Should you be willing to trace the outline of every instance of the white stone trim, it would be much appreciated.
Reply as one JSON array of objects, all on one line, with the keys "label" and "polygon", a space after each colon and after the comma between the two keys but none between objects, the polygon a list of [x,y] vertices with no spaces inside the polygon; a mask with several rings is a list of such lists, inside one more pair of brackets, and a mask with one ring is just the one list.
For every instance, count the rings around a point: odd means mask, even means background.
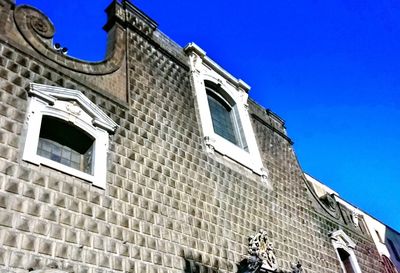
[{"label": "white stone trim", "polygon": [[[194,43],[190,43],[185,49],[189,57],[192,76],[192,81],[195,92],[205,144],[207,151],[211,153],[215,151],[248,168],[255,173],[261,176],[263,182],[267,182],[268,178],[268,173],[263,166],[248,112],[247,107],[248,92],[250,88],[246,83],[239,79],[235,78],[230,74],[205,55],[206,53]],[[234,101],[244,134],[248,149],[247,151],[227,140],[214,132],[205,86],[205,81],[209,81],[219,85],[224,92]]]},{"label": "white stone trim", "polygon": [[[104,189],[106,184],[107,160],[107,156],[109,137],[109,133],[114,133],[118,125],[112,120],[106,114],[79,91],[63,88],[37,84],[31,84],[28,94],[30,96],[26,122],[26,139],[22,159],[31,163],[38,165],[42,164],[66,173],[91,182],[96,186]],[[64,165],[41,156],[37,154],[37,150],[42,119],[44,115],[54,117],[69,122],[80,128],[93,137],[94,141],[93,154],[93,174],[89,174]]]},{"label": "white stone trim", "polygon": [[349,255],[350,262],[353,269],[356,273],[362,273],[361,269],[357,261],[354,251],[356,245],[346,233],[342,230],[338,230],[330,234],[332,243],[334,247],[343,271],[346,272],[344,265],[340,257],[338,250],[340,248],[347,252]]}]

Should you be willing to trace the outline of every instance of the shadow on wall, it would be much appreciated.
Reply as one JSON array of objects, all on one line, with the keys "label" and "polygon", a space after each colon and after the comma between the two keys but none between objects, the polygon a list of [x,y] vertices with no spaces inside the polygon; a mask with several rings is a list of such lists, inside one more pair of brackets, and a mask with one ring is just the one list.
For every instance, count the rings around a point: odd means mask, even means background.
[{"label": "shadow on wall", "polygon": [[218,269],[213,268],[200,263],[190,259],[184,258],[185,264],[184,273],[217,273],[219,272]]}]

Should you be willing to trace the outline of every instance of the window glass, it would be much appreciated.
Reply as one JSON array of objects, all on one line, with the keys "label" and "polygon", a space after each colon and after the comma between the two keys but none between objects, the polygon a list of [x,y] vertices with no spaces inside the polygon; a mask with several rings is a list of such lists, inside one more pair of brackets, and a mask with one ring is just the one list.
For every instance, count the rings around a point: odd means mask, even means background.
[{"label": "window glass", "polygon": [[40,132],[37,153],[39,155],[67,166],[84,172],[92,175],[92,155],[94,139],[92,138],[81,129],[62,120],[48,116],[43,116]]},{"label": "window glass", "polygon": [[231,107],[215,94],[209,90],[207,93],[213,126],[214,132],[219,135],[223,137],[233,143],[237,145],[239,144],[235,131],[234,123],[233,118],[233,112]]}]

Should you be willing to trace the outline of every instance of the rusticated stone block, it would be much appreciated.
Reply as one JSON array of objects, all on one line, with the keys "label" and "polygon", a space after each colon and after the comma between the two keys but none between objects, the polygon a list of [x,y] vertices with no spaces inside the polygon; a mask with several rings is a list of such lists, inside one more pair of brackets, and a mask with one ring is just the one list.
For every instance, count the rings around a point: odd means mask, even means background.
[{"label": "rusticated stone block", "polygon": [[141,252],[142,256],[143,257],[141,257],[143,261],[149,262],[153,262],[152,259],[152,251],[146,248],[143,248]]},{"label": "rusticated stone block", "polygon": [[43,190],[39,192],[39,197],[38,199],[43,202],[46,203],[51,203],[52,197],[52,193],[44,190]]},{"label": "rusticated stone block", "polygon": [[55,254],[56,257],[67,259],[69,258],[69,246],[66,244],[61,243],[57,243],[56,245]]},{"label": "rusticated stone block", "polygon": [[69,195],[73,196],[74,194],[74,189],[72,185],[70,183],[64,182],[62,185],[62,192],[68,195]]},{"label": "rusticated stone block", "polygon": [[85,251],[84,251],[82,247],[71,246],[70,248],[71,254],[71,259],[75,261],[83,261],[84,257],[83,256]]},{"label": "rusticated stone block", "polygon": [[117,224],[118,222],[118,214],[112,211],[108,211],[107,214],[108,218],[107,216],[107,222],[114,224]]},{"label": "rusticated stone block", "polygon": [[42,214],[43,218],[48,220],[56,222],[59,214],[57,209],[51,207],[47,207],[42,210]]},{"label": "rusticated stone block", "polygon": [[73,269],[72,272],[81,273],[87,273],[91,272],[90,270],[92,269],[86,266],[80,265],[75,265],[74,267],[74,271]]},{"label": "rusticated stone block", "polygon": [[[5,189],[8,193],[9,192],[17,194],[19,193],[20,186],[20,182],[18,180],[9,178],[5,185]],[[13,176],[13,174],[9,174],[12,176]]]},{"label": "rusticated stone block", "polygon": [[88,199],[88,190],[83,188],[80,188],[76,190],[76,197],[83,200],[87,201]]},{"label": "rusticated stone block", "polygon": [[110,268],[111,266],[111,262],[110,255],[104,254],[100,254],[99,257],[99,265],[102,267]]},{"label": "rusticated stone block", "polygon": [[100,207],[96,207],[95,212],[95,216],[96,218],[101,220],[105,220],[106,216],[106,211],[105,209]]},{"label": "rusticated stone block", "polygon": [[68,242],[73,243],[77,243],[78,240],[77,231],[73,229],[67,229],[65,233],[65,240]]},{"label": "rusticated stone block", "polygon": [[112,199],[106,196],[105,195],[102,199],[102,206],[106,208],[111,208],[112,204]]},{"label": "rusticated stone block", "polygon": [[115,270],[122,271],[123,269],[123,260],[122,258],[117,256],[113,256],[112,259],[113,267],[111,267]]},{"label": "rusticated stone block", "polygon": [[84,252],[85,254],[84,253],[85,260],[84,258],[85,263],[87,263],[95,265],[97,262],[97,253],[91,250],[85,250]]},{"label": "rusticated stone block", "polygon": [[18,169],[17,176],[18,178],[28,182],[32,181],[31,180],[31,170],[27,168],[25,168],[21,166]]},{"label": "rusticated stone block", "polygon": [[51,226],[50,233],[50,237],[54,238],[55,239],[62,240],[64,235],[64,228],[61,226],[56,224],[52,224]]},{"label": "rusticated stone block", "polygon": [[21,244],[22,249],[28,250],[31,251],[35,251],[36,245],[37,237],[30,235],[25,234],[23,237],[22,242],[22,246]]},{"label": "rusticated stone block", "polygon": [[56,194],[54,198],[54,205],[58,206],[59,207],[66,208],[67,199],[66,199],[65,195],[61,194]]},{"label": "rusticated stone block", "polygon": [[72,210],[76,212],[80,212],[80,202],[77,200],[73,199],[69,199],[68,204],[68,209]]},{"label": "rusticated stone block", "polygon": [[88,232],[81,231],[80,233],[79,231],[79,244],[82,246],[91,246],[92,242],[92,237],[90,233]]},{"label": "rusticated stone block", "polygon": [[153,255],[153,263],[157,265],[161,265],[162,263],[162,258],[161,253],[157,252],[154,252]]},{"label": "rusticated stone block", "polygon": [[45,259],[43,259],[43,256],[31,255],[27,256],[25,268],[29,270],[32,269],[44,268],[47,263]]},{"label": "rusticated stone block", "polygon": [[120,255],[124,256],[129,257],[130,253],[129,252],[130,248],[129,247],[126,243],[122,243],[124,244],[120,245],[119,254]]},{"label": "rusticated stone block", "polygon": [[17,218],[16,225],[16,229],[23,231],[30,232],[32,225],[33,220],[29,218],[20,216],[20,217]]},{"label": "rusticated stone block", "polygon": [[13,223],[13,214],[9,212],[2,210],[0,210],[0,225],[8,227],[12,227]]},{"label": "rusticated stone block", "polygon": [[48,255],[52,255],[53,254],[54,242],[50,240],[44,239],[40,239],[39,243],[38,252],[42,254]]},{"label": "rusticated stone block", "polygon": [[96,221],[92,219],[89,219],[86,221],[87,229],[90,231],[94,233],[98,233],[99,231],[99,229],[97,221]]},{"label": "rusticated stone block", "polygon": [[39,234],[43,235],[47,235],[48,234],[50,229],[50,225],[47,222],[39,220],[34,221],[33,232]]},{"label": "rusticated stone block", "polygon": [[104,245],[104,241],[102,237],[98,236],[94,236],[96,237],[93,237],[93,247],[99,250],[103,250],[105,249]]},{"label": "rusticated stone block", "polygon": [[116,241],[114,240],[107,240],[108,244],[107,242],[107,251],[113,253],[117,253],[118,249],[118,247],[117,249],[118,245]]},{"label": "rusticated stone block", "polygon": [[60,219],[60,223],[70,226],[72,226],[75,218],[74,214],[66,210],[60,210],[60,214],[59,219]]},{"label": "rusticated stone block", "polygon": [[56,191],[60,191],[61,186],[62,184],[60,180],[56,178],[52,177],[50,178],[49,178],[48,182],[48,186],[49,188],[54,190]]},{"label": "rusticated stone block", "polygon": [[19,240],[19,234],[13,231],[6,231],[4,235],[3,244],[8,246],[16,248],[18,246]]},{"label": "rusticated stone block", "polygon": [[26,257],[27,256],[23,254],[25,253],[17,252],[12,252],[10,255],[10,266],[16,268],[24,268],[24,257]]},{"label": "rusticated stone block", "polygon": [[34,199],[35,199],[36,195],[36,188],[31,185],[27,184],[24,185],[23,194],[26,198],[27,197]]},{"label": "rusticated stone block", "polygon": [[6,249],[0,248],[0,265],[5,265],[6,263],[6,261],[10,260],[8,259],[9,255],[9,254],[10,253],[5,250]]},{"label": "rusticated stone block", "polygon": [[131,257],[135,259],[140,259],[141,255],[141,249],[140,247],[135,245],[131,245]]},{"label": "rusticated stone block", "polygon": [[85,216],[81,215],[77,215],[76,217],[75,215],[75,221],[74,225],[76,228],[85,229],[86,225],[87,218]]},{"label": "rusticated stone block", "polygon": [[117,227],[113,226],[115,227],[112,227],[111,231],[112,233],[112,237],[119,240],[123,240],[123,233],[121,228]]},{"label": "rusticated stone block", "polygon": [[3,193],[1,194],[0,195],[0,208],[7,208],[8,204],[9,206],[10,200],[9,202],[10,198],[9,195]]},{"label": "rusticated stone block", "polygon": [[41,212],[41,207],[40,203],[37,203],[33,201],[29,200],[27,200],[26,206],[26,210],[28,214],[35,216],[39,216]]},{"label": "rusticated stone block", "polygon": [[95,204],[100,205],[101,203],[101,198],[99,193],[95,192],[90,192],[90,202],[94,203]]},{"label": "rusticated stone block", "polygon": [[33,183],[37,185],[39,185],[43,187],[45,187],[48,179],[47,177],[40,175],[35,175],[33,179]]},{"label": "rusticated stone block", "polygon": [[91,204],[89,203],[85,203],[83,204],[82,205],[82,213],[91,217],[92,215],[93,217],[93,209]]},{"label": "rusticated stone block", "polygon": [[104,236],[110,237],[111,235],[111,226],[107,224],[103,223],[100,223],[99,226],[100,226],[99,229],[100,234]]}]

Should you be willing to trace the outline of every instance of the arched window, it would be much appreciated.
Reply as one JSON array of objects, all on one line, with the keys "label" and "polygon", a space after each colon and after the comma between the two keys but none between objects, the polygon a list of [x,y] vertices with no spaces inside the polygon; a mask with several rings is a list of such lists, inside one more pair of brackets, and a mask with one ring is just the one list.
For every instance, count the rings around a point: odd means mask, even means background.
[{"label": "arched window", "polygon": [[391,260],[389,258],[384,255],[382,255],[382,261],[384,269],[385,270],[381,273],[398,273],[398,272],[395,267]]},{"label": "arched window", "polygon": [[214,85],[210,82],[205,81],[206,88],[207,98],[211,116],[213,127],[214,132],[232,143],[247,151],[248,149],[244,135],[242,126],[238,112],[234,101],[225,94],[223,97],[224,91],[219,87]]},{"label": "arched window", "polygon": [[222,160],[227,163],[238,163],[247,168],[256,174],[260,175],[262,181],[269,186],[268,177],[268,172],[263,166],[262,160],[259,152],[248,109],[248,94],[250,87],[243,81],[234,77],[208,57],[203,50],[193,43],[190,43],[185,49],[189,56],[194,90],[196,99],[196,106],[198,110],[200,119],[199,119],[203,135],[205,150],[210,154],[222,155],[222,157],[216,156],[216,160]]},{"label": "arched window", "polygon": [[36,84],[32,84],[29,93],[29,107],[27,117],[26,138],[23,156],[23,160],[39,165],[44,165],[91,182],[98,187],[105,188],[106,180],[108,140],[109,135],[115,132],[117,125],[99,108],[79,91],[58,87]]},{"label": "arched window", "polygon": [[331,234],[332,243],[340,260],[341,265],[344,273],[361,273],[361,270],[357,261],[356,257],[354,253],[355,244],[350,238],[347,234],[345,234],[343,230],[337,230]]},{"label": "arched window", "polygon": [[75,169],[89,174],[93,174],[93,148],[95,139],[82,129],[61,119],[55,118],[51,116],[43,116],[39,136],[37,154],[41,156]]}]

